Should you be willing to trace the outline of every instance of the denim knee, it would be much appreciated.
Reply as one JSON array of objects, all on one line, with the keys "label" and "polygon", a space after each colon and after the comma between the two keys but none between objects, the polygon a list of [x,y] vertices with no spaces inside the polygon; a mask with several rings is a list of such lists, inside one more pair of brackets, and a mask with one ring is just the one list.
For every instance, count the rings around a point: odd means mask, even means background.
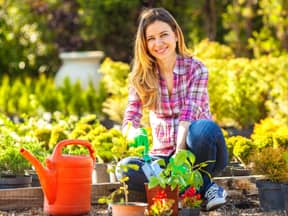
[{"label": "denim knee", "polygon": [[188,149],[195,154],[196,158],[196,164],[204,161],[211,160],[215,161],[214,163],[210,163],[205,169],[213,175],[220,171],[227,165],[228,159],[228,152],[227,152],[225,140],[220,127],[212,121],[203,119],[204,120],[197,120],[191,123],[189,127],[186,141]]}]

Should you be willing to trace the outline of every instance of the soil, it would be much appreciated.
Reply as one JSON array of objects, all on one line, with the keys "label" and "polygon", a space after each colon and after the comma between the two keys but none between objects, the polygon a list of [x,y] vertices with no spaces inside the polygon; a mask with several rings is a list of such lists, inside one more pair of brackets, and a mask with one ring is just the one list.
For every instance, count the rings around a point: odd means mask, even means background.
[{"label": "soil", "polygon": [[[237,215],[244,216],[288,216],[288,212],[284,211],[280,211],[264,212],[260,209],[259,204],[258,195],[253,195],[255,196],[251,196],[241,199],[228,199],[228,203],[220,208],[216,210],[207,212],[201,210],[200,216],[239,216]],[[15,210],[6,212],[0,211],[0,216],[48,216],[44,214],[42,208],[31,208],[29,209]],[[84,216],[108,216],[107,206],[105,205],[93,205],[89,214]]]}]

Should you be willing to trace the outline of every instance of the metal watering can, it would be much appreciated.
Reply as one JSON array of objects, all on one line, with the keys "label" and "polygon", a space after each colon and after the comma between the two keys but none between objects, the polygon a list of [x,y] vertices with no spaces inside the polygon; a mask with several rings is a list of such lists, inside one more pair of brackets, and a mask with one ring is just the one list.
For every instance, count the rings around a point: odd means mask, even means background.
[{"label": "metal watering can", "polygon": [[[43,167],[41,163],[30,153],[25,148],[19,149],[22,156],[32,163],[39,177],[44,194],[44,212],[53,215],[74,215],[85,214],[89,212],[91,207],[91,186],[92,182],[91,177],[95,159],[93,155],[94,152],[90,143],[83,140],[63,140],[57,144],[51,156],[46,159],[46,163],[47,167]],[[90,156],[80,155],[68,155],[62,154],[62,148],[68,145],[81,145],[88,148]]]}]

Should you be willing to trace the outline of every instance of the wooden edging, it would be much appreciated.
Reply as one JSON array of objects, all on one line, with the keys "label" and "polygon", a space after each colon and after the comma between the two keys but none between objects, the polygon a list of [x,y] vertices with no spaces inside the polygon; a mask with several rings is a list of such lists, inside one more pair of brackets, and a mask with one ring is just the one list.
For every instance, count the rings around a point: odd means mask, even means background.
[{"label": "wooden edging", "polygon": [[[43,192],[41,187],[30,187],[26,188],[6,189],[1,189],[0,192],[0,210],[4,210],[19,209],[35,207],[42,207],[43,205]],[[91,194],[91,201],[92,205],[97,203],[99,198],[103,196],[105,196],[109,194],[113,191],[117,189],[120,185],[119,183],[98,183],[100,184],[96,184],[92,185]]]},{"label": "wooden edging", "polygon": [[[7,210],[28,208],[35,207],[43,207],[43,192],[41,187],[27,187],[29,188],[6,189],[0,189],[0,210]],[[263,178],[263,176],[237,176],[232,177],[218,177],[213,179],[216,183],[224,187],[228,192],[232,196],[241,196],[243,190],[245,189],[247,194],[247,192],[252,194],[257,192],[255,184],[256,179]],[[120,187],[120,183],[99,183],[92,185],[91,194],[91,204],[97,204],[99,198],[105,196],[109,195],[113,191]],[[129,199],[135,201],[145,201],[145,193],[138,192],[134,191],[130,192]]]}]

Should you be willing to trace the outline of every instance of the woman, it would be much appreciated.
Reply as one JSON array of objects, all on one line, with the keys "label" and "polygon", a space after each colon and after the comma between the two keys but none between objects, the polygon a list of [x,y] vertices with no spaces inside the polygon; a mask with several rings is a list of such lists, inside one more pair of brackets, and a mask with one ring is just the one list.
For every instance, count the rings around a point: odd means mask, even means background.
[{"label": "woman", "polygon": [[[166,161],[174,154],[181,149],[187,149],[194,153],[197,159],[196,163],[208,160],[213,160],[216,162],[209,164],[206,170],[213,175],[222,170],[226,166],[228,158],[225,141],[220,128],[211,120],[211,116],[209,108],[209,100],[207,91],[208,73],[206,68],[200,61],[195,59],[189,52],[184,42],[183,34],[178,24],[169,12],[162,8],[145,9],[141,15],[135,42],[134,59],[130,80],[128,103],[124,116],[123,125],[123,133],[128,135],[128,137],[137,140],[143,108],[149,109],[150,113],[150,121],[153,139],[153,147],[150,153],[153,161],[162,156]],[[204,184],[200,192],[207,201],[206,210],[214,209],[226,202],[226,193],[223,188],[212,182],[209,177],[203,174]],[[137,171],[133,170],[129,170],[125,175],[129,176],[129,180],[128,184],[131,189],[144,190],[144,182],[148,181],[141,169]],[[118,167],[122,164],[137,164],[141,167],[144,162],[141,158],[129,157],[119,162]],[[119,179],[122,175],[118,169],[117,175]],[[132,122],[132,126],[127,126],[128,122]]]}]

